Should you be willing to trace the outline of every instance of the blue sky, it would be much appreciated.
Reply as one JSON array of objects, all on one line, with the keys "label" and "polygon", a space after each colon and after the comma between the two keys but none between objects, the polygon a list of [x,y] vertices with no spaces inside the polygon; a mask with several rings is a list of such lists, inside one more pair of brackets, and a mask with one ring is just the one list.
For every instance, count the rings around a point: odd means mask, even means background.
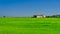
[{"label": "blue sky", "polygon": [[0,0],[0,16],[31,16],[37,14],[52,15],[55,14],[60,14],[60,0]]}]

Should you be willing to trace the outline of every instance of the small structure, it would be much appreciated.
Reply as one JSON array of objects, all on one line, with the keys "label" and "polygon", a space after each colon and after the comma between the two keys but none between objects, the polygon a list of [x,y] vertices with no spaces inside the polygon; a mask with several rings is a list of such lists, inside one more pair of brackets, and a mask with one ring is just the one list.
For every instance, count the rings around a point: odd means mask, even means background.
[{"label": "small structure", "polygon": [[37,18],[45,18],[47,16],[43,15],[35,15],[32,17]]}]

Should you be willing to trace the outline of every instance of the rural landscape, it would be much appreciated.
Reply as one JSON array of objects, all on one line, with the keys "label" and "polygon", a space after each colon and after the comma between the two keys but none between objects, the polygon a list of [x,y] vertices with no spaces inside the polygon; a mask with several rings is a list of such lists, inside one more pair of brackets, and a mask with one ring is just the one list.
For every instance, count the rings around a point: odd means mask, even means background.
[{"label": "rural landscape", "polygon": [[16,17],[12,17],[8,18],[5,16],[4,16],[0,18],[0,34],[60,34],[60,18],[59,17],[55,18],[53,17],[52,19],[51,17],[45,18],[47,17],[43,18],[44,17],[40,18],[42,17],[38,18],[34,17],[35,18],[29,17],[23,17],[25,18],[19,17],[20,18]]},{"label": "rural landscape", "polygon": [[0,0],[0,34],[60,34],[60,0]]}]

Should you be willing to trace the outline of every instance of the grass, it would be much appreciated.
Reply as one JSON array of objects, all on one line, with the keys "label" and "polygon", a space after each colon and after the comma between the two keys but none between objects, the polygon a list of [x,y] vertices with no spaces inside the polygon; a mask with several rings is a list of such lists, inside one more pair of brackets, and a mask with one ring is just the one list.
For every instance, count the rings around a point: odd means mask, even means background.
[{"label": "grass", "polygon": [[0,18],[0,34],[60,34],[60,18]]}]

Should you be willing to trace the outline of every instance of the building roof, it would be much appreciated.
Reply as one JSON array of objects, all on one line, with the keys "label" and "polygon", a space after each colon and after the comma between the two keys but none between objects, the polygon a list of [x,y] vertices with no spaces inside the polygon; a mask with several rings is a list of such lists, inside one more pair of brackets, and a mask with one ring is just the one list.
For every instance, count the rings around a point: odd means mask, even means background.
[{"label": "building roof", "polygon": [[42,15],[34,15],[37,16],[44,16]]}]

